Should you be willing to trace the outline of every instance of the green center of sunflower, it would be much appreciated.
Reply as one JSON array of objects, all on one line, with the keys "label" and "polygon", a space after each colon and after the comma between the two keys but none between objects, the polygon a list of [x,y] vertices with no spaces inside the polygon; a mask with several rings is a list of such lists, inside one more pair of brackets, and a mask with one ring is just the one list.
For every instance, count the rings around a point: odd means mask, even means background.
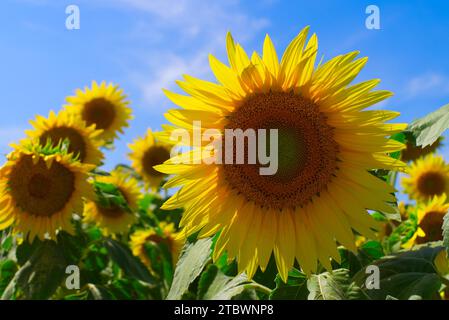
[{"label": "green center of sunflower", "polygon": [[436,211],[427,212],[419,224],[421,228],[426,233],[425,237],[417,237],[415,241],[419,244],[435,241],[443,240],[442,229],[444,213]]},{"label": "green center of sunflower", "polygon": [[20,158],[12,170],[9,177],[9,185],[14,202],[26,213],[37,216],[52,216],[63,210],[71,198],[74,191],[75,181],[75,177],[72,172],[60,163],[54,162],[49,170],[45,162],[41,159],[34,165],[32,157],[27,155]]},{"label": "green center of sunflower", "polygon": [[445,190],[446,186],[445,179],[440,173],[436,172],[426,172],[419,177],[417,183],[418,190],[424,195],[428,197],[431,197],[435,195],[441,195]]},{"label": "green center of sunflower", "polygon": [[101,129],[105,130],[111,127],[113,123],[116,116],[115,106],[109,101],[103,98],[95,98],[85,104],[82,113],[82,119],[86,122],[88,126],[95,124],[97,129]]},{"label": "green center of sunflower", "polygon": [[150,176],[161,176],[164,174],[157,171],[152,167],[163,163],[170,158],[170,153],[165,147],[159,146],[152,146],[145,152],[142,161],[143,168],[146,174]]},{"label": "green center of sunflower", "polygon": [[[269,129],[278,129],[278,171],[273,175],[260,175],[259,171],[261,164],[248,164],[248,154],[245,155],[245,164],[223,164],[223,171],[226,181],[239,193],[261,206],[280,209],[306,205],[314,196],[319,194],[329,183],[337,169],[338,146],[334,139],[333,130],[327,123],[325,115],[320,111],[318,106],[309,100],[293,93],[272,93],[256,94],[250,97],[229,116],[225,129],[240,129],[244,131],[248,129],[266,129],[269,137]],[[248,153],[248,147],[244,152]],[[267,154],[271,153],[268,149]]]},{"label": "green center of sunflower", "polygon": [[76,129],[68,127],[57,127],[48,130],[42,134],[39,140],[41,145],[45,145],[48,140],[52,141],[53,145],[54,146],[68,139],[69,144],[68,149],[69,153],[73,153],[75,156],[79,156],[79,159],[82,163],[85,159],[86,155],[86,144],[84,139],[82,135]]}]

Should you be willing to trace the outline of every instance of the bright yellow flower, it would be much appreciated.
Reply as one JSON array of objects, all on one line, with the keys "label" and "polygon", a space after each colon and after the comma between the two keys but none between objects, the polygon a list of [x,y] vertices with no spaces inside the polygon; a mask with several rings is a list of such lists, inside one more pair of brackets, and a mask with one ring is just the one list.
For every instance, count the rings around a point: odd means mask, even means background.
[{"label": "bright yellow flower", "polygon": [[50,155],[44,155],[40,146],[34,146],[21,144],[8,157],[8,161],[0,170],[0,230],[12,226],[16,232],[22,232],[31,242],[36,236],[42,240],[46,238],[55,239],[58,230],[62,229],[73,234],[73,227],[70,222],[73,213],[81,214],[83,210],[83,197],[93,197],[93,191],[91,185],[87,182],[88,172],[92,170],[94,166],[80,163],[79,161],[74,161],[71,154],[57,153]]},{"label": "bright yellow flower", "polygon": [[408,171],[409,172],[409,176],[402,178],[402,186],[411,199],[415,199],[421,201],[426,201],[431,199],[435,196],[439,196],[445,193],[449,195],[449,165],[445,163],[443,157],[430,154],[423,158],[417,160],[416,162],[412,163]]},{"label": "bright yellow flower", "polygon": [[35,120],[31,122],[35,130],[27,130],[26,133],[29,138],[37,140],[43,147],[50,140],[53,146],[56,146],[67,139],[69,143],[68,150],[83,163],[100,165],[103,159],[103,155],[100,149],[102,143],[96,138],[101,134],[101,130],[96,130],[94,126],[86,127],[85,123],[79,119],[74,117],[70,117],[66,112],[61,112],[57,115],[52,111],[47,118],[38,115]]},{"label": "bright yellow flower", "polygon": [[128,146],[132,152],[128,155],[132,162],[132,166],[140,176],[144,179],[147,189],[157,190],[159,187],[165,175],[152,167],[163,163],[170,158],[170,150],[172,146],[168,144],[159,142],[157,141],[153,132],[149,128],[145,137],[136,139],[133,143],[128,145]]},{"label": "bright yellow flower", "polygon": [[117,205],[113,205],[106,207],[101,204],[98,200],[94,201],[86,201],[84,213],[84,221],[88,223],[94,223],[101,229],[104,235],[124,234],[128,232],[131,226],[136,221],[135,212],[138,208],[138,202],[141,197],[140,189],[136,180],[117,171],[113,171],[110,176],[101,176],[96,178],[95,181],[101,183],[110,184],[116,187],[126,201],[128,206],[128,210]]},{"label": "bright yellow flower", "polygon": [[441,197],[436,196],[425,204],[420,204],[418,208],[418,224],[417,229],[413,236],[404,246],[405,248],[409,248],[416,244],[422,244],[435,241],[443,240],[442,229],[443,219],[449,208],[449,204],[446,201],[446,196],[444,193]]},{"label": "bright yellow flower", "polygon": [[184,128],[193,134],[193,121],[201,120],[202,129],[265,129],[279,129],[279,168],[275,175],[259,175],[260,165],[179,164],[179,160],[192,154],[195,159],[204,155],[205,146],[171,159],[156,168],[162,172],[176,175],[166,186],[181,187],[164,205],[164,209],[186,208],[181,223],[184,236],[200,231],[199,237],[207,237],[221,231],[212,257],[217,260],[225,250],[231,259],[237,258],[239,271],[245,271],[251,279],[259,265],[264,271],[273,252],[280,275],[285,282],[296,258],[305,273],[316,272],[318,259],[329,271],[331,267],[330,257],[340,262],[336,241],[352,250],[356,250],[353,229],[369,238],[374,238],[378,223],[367,213],[367,209],[394,213],[395,209],[387,203],[395,201],[394,188],[367,171],[375,168],[396,169],[405,167],[402,162],[391,158],[386,154],[402,149],[404,144],[388,139],[390,135],[405,129],[405,124],[384,123],[398,116],[397,112],[364,109],[391,96],[389,91],[371,91],[380,81],[372,80],[349,86],[366,62],[367,58],[355,59],[359,52],[341,55],[315,67],[318,44],[316,34],[307,42],[308,26],[290,43],[279,63],[275,49],[269,37],[265,38],[262,58],[256,52],[249,58],[243,48],[228,35],[227,46],[230,68],[210,55],[210,64],[219,84],[204,81],[188,76],[177,83],[189,96],[165,92],[173,102],[183,108],[168,111],[166,117],[174,126],[165,129]]},{"label": "bright yellow flower", "polygon": [[159,222],[159,230],[155,230],[155,227],[147,230],[139,230],[134,233],[131,237],[130,246],[132,251],[135,256],[139,257],[144,264],[151,270],[151,261],[147,254],[146,250],[145,245],[152,243],[156,245],[161,243],[165,243],[170,251],[172,258],[173,264],[175,265],[179,257],[182,248],[184,244],[184,239],[177,237],[177,233],[175,231],[175,227],[173,223]]},{"label": "bright yellow flower", "polygon": [[95,125],[97,129],[103,130],[99,138],[109,141],[117,137],[118,132],[123,133],[123,128],[128,127],[128,123],[131,118],[131,110],[128,106],[129,102],[127,101],[122,89],[111,83],[107,85],[103,81],[99,86],[94,80],[91,88],[85,87],[84,91],[77,89],[75,96],[66,97],[68,104],[65,108],[68,112],[76,117],[85,121],[88,126]]}]

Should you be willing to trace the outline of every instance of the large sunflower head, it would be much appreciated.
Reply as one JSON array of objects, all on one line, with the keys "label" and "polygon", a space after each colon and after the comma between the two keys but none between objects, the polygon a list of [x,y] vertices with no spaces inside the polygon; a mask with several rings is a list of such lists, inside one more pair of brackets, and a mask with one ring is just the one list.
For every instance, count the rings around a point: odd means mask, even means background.
[{"label": "large sunflower head", "polygon": [[29,138],[37,140],[44,147],[49,141],[53,147],[68,141],[68,152],[71,153],[83,163],[99,165],[103,159],[103,155],[100,149],[102,143],[97,138],[103,132],[100,130],[96,130],[94,126],[86,127],[85,123],[79,119],[71,116],[66,112],[63,111],[56,115],[52,110],[47,118],[38,116],[32,123],[34,130],[27,130],[26,133]]},{"label": "large sunflower head", "polygon": [[160,222],[158,227],[145,230],[137,230],[130,238],[130,246],[132,251],[135,256],[139,257],[142,262],[151,270],[151,261],[147,253],[146,245],[156,245],[165,244],[170,252],[173,264],[176,264],[182,248],[184,244],[184,240],[177,235],[175,227],[173,223]]},{"label": "large sunflower head", "polygon": [[449,193],[449,165],[446,164],[442,156],[437,156],[430,154],[425,157],[417,160],[416,162],[412,163],[408,171],[410,174],[402,179],[402,185],[405,191],[409,196],[411,198],[421,201],[426,201],[431,199],[435,196],[440,196],[445,193],[447,196]]},{"label": "large sunflower head", "polygon": [[[392,169],[402,168],[405,164],[387,155],[403,148],[403,144],[389,139],[391,135],[405,129],[405,124],[384,123],[396,117],[399,113],[380,110],[363,110],[391,95],[389,91],[371,91],[380,81],[372,80],[349,85],[366,63],[366,58],[356,59],[358,52],[341,55],[315,67],[318,45],[316,34],[307,42],[308,26],[290,44],[279,62],[275,49],[269,37],[265,38],[262,56],[254,52],[250,57],[228,34],[227,41],[229,67],[210,55],[210,65],[219,83],[206,82],[187,75],[178,85],[189,95],[165,92],[172,101],[183,108],[168,111],[167,118],[174,126],[166,130],[183,129],[192,136],[197,129],[193,122],[201,121],[201,130],[216,129],[222,137],[225,130],[278,129],[278,171],[273,175],[260,175],[261,164],[210,164],[210,141],[184,155],[173,158],[156,168],[162,172],[177,175],[167,184],[181,188],[163,205],[167,209],[185,207],[181,223],[185,235],[200,231],[199,237],[209,236],[221,231],[214,249],[214,260],[226,251],[231,260],[237,258],[239,270],[252,277],[259,266],[264,271],[273,252],[281,277],[285,280],[296,258],[306,274],[316,271],[318,261],[327,268],[331,269],[330,257],[340,261],[336,242],[356,251],[353,230],[370,238],[375,238],[376,221],[367,213],[367,209],[395,213],[389,203],[395,201],[394,188],[367,171],[377,168]],[[182,158],[204,159],[200,164],[183,163]]]},{"label": "large sunflower head", "polygon": [[107,85],[104,81],[99,85],[93,80],[91,88],[85,87],[84,91],[78,89],[75,96],[67,97],[68,105],[64,107],[72,115],[86,122],[87,126],[95,125],[96,129],[103,130],[99,138],[109,141],[117,137],[118,132],[123,133],[123,128],[128,127],[128,123],[131,118],[131,110],[128,106],[129,102],[127,101],[122,89],[111,83]]},{"label": "large sunflower head", "polygon": [[0,230],[13,225],[15,232],[20,232],[31,241],[36,237],[43,239],[54,239],[58,231],[62,229],[70,233],[74,231],[70,221],[73,213],[82,214],[84,197],[89,198],[93,197],[93,191],[91,186],[87,181],[89,172],[95,167],[75,161],[71,154],[48,146],[44,148],[40,145],[28,144],[21,144],[8,157],[8,161],[0,170]]},{"label": "large sunflower head", "polygon": [[[110,176],[103,176],[97,177],[93,183],[96,187],[97,195],[96,201],[86,201],[84,213],[84,221],[88,223],[94,223],[101,229],[104,235],[108,235],[123,234],[128,232],[131,226],[136,221],[135,212],[138,208],[138,202],[141,196],[140,189],[136,180],[118,171],[113,171]],[[108,201],[108,197],[104,197],[104,192],[113,195],[123,201]]]},{"label": "large sunflower head", "polygon": [[408,248],[416,244],[423,244],[425,243],[443,240],[443,233],[442,228],[445,214],[449,211],[449,205],[446,201],[446,195],[444,194],[441,196],[436,196],[431,200],[425,203],[419,205],[417,212],[418,216],[418,227],[412,238],[403,246]]},{"label": "large sunflower head", "polygon": [[147,188],[150,189],[157,190],[159,187],[165,175],[152,167],[163,163],[170,158],[170,151],[172,146],[166,143],[162,143],[157,141],[151,129],[148,129],[147,133],[144,137],[136,139],[133,143],[128,146],[132,152],[128,155],[132,162],[131,165],[144,180]]}]

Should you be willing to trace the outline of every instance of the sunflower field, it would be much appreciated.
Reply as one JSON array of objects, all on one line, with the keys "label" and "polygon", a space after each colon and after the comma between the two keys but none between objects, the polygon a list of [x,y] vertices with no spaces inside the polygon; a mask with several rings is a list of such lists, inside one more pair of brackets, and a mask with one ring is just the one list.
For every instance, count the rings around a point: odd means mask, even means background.
[{"label": "sunflower field", "polygon": [[[132,123],[132,106],[127,95],[117,84],[95,81],[67,98],[63,107],[32,119],[21,140],[10,143],[10,152],[0,163],[0,298],[7,300],[51,299],[56,300],[294,300],[406,300],[410,299],[449,300],[449,165],[438,151],[444,142],[443,133],[449,126],[449,104],[409,124],[393,122],[400,113],[370,107],[392,96],[390,91],[374,89],[381,80],[355,81],[368,60],[356,51],[323,60],[318,55],[318,38],[305,27],[290,43],[283,53],[277,51],[269,35],[262,41],[261,52],[248,53],[228,34],[225,40],[228,62],[222,62],[210,54],[209,63],[217,81],[211,82],[186,75],[177,84],[184,93],[163,91],[174,106],[164,114],[167,121],[160,132],[148,129],[146,135],[129,142],[128,163],[117,164],[111,172],[104,171],[105,151],[114,149],[114,143]],[[215,156],[225,149],[211,148],[211,144],[225,137],[227,130],[276,129],[278,164],[275,174],[261,175],[268,162],[223,164]],[[182,131],[190,137],[200,134],[203,138],[174,141],[173,136]],[[252,156],[248,147],[245,158]]]}]

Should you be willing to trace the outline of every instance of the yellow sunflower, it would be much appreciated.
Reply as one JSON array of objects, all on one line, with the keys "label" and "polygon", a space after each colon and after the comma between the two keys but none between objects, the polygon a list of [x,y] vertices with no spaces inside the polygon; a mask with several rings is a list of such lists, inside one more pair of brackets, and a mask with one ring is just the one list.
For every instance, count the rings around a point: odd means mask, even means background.
[{"label": "yellow sunflower", "polygon": [[147,254],[145,245],[152,243],[157,245],[161,243],[165,243],[170,251],[172,257],[173,265],[175,265],[179,257],[182,248],[184,244],[184,239],[178,237],[173,223],[159,222],[159,231],[154,228],[146,230],[137,230],[130,238],[130,246],[132,251],[135,256],[139,257],[142,262],[151,270],[151,261]]},{"label": "yellow sunflower", "polygon": [[406,147],[402,152],[401,155],[401,160],[405,161],[406,162],[414,161],[422,157],[435,152],[437,149],[441,147],[442,143],[442,139],[440,136],[434,143],[423,148],[412,143],[408,141],[407,140]]},{"label": "yellow sunflower", "polygon": [[408,171],[410,174],[402,179],[402,185],[406,194],[408,194],[410,198],[422,201],[426,201],[431,199],[435,196],[439,196],[445,193],[449,195],[449,165],[445,163],[443,157],[430,154],[423,158],[417,160],[416,162],[412,163]]},{"label": "yellow sunflower", "polygon": [[35,130],[27,130],[26,133],[29,138],[37,140],[41,145],[45,145],[50,140],[54,147],[67,139],[69,143],[67,150],[84,163],[100,165],[103,159],[103,155],[100,149],[102,143],[96,138],[103,132],[100,130],[96,130],[94,126],[86,127],[84,122],[77,118],[69,116],[67,112],[61,112],[56,115],[52,110],[47,118],[39,116],[33,121],[30,122]]},{"label": "yellow sunflower", "polygon": [[129,153],[129,157],[132,162],[132,166],[140,176],[144,179],[147,189],[157,190],[159,187],[165,175],[152,167],[163,163],[170,158],[170,150],[172,146],[166,143],[162,143],[157,141],[153,132],[149,128],[145,137],[136,139],[133,143],[128,145],[129,149],[133,152]]},{"label": "yellow sunflower", "polygon": [[436,196],[425,204],[421,204],[418,208],[418,224],[417,229],[413,236],[403,247],[409,248],[416,244],[422,244],[435,241],[443,240],[442,229],[444,220],[443,219],[449,208],[449,204],[446,203],[446,195],[444,194],[441,196]]},{"label": "yellow sunflower", "polygon": [[94,180],[100,183],[113,185],[120,192],[127,204],[128,208],[124,208],[116,204],[110,204],[106,205],[101,203],[100,199],[97,197],[96,201],[86,201],[84,213],[84,221],[88,223],[94,223],[101,229],[104,235],[109,236],[107,235],[123,234],[128,232],[130,227],[136,221],[135,212],[138,208],[138,202],[141,196],[140,188],[139,188],[137,180],[117,171],[113,171],[110,176],[104,176],[98,177]]},{"label": "yellow sunflower", "polygon": [[166,186],[181,187],[164,205],[164,209],[185,208],[181,223],[185,236],[201,230],[199,237],[206,237],[221,231],[213,253],[215,261],[225,250],[231,259],[237,258],[239,271],[245,271],[251,279],[258,266],[264,271],[273,251],[280,274],[284,282],[296,258],[304,271],[309,274],[316,271],[318,259],[325,268],[331,269],[330,257],[340,261],[336,241],[352,250],[356,250],[353,230],[372,239],[378,223],[367,213],[367,209],[395,213],[389,202],[395,201],[394,188],[367,171],[375,168],[396,169],[405,167],[402,162],[391,158],[386,154],[403,149],[404,145],[387,137],[404,129],[407,125],[384,123],[398,116],[397,112],[364,109],[392,95],[387,91],[371,91],[380,81],[372,80],[349,86],[366,62],[367,58],[355,59],[359,52],[340,55],[314,68],[318,45],[316,34],[306,43],[308,26],[290,43],[279,63],[275,49],[269,37],[265,38],[262,57],[255,53],[250,57],[228,34],[227,45],[230,68],[210,55],[210,65],[219,83],[208,82],[188,76],[177,84],[189,95],[165,92],[172,101],[183,108],[168,111],[167,118],[173,125],[165,130],[184,129],[193,134],[193,121],[201,120],[201,130],[218,129],[221,133],[226,129],[279,129],[279,167],[275,175],[259,175],[259,164],[197,164],[181,163],[186,159],[210,159],[207,145],[172,158],[156,168],[163,173],[176,175]]},{"label": "yellow sunflower", "polygon": [[103,81],[99,86],[94,80],[91,88],[85,87],[84,91],[78,89],[75,96],[67,97],[68,105],[64,108],[73,115],[85,121],[88,127],[95,124],[96,128],[103,131],[99,138],[109,141],[117,137],[117,132],[123,133],[123,128],[128,127],[128,123],[131,118],[131,110],[128,106],[129,102],[127,101],[122,89],[111,83],[107,85]]},{"label": "yellow sunflower", "polygon": [[83,164],[73,159],[72,155],[62,152],[50,152],[37,145],[30,145],[21,144],[8,157],[8,161],[0,170],[0,230],[12,226],[16,232],[20,232],[32,242],[36,236],[41,239],[55,239],[58,230],[62,229],[73,234],[73,227],[70,222],[73,213],[82,214],[83,208],[83,197],[89,198],[93,196],[92,186],[87,182],[88,174],[94,167],[93,165]]}]

